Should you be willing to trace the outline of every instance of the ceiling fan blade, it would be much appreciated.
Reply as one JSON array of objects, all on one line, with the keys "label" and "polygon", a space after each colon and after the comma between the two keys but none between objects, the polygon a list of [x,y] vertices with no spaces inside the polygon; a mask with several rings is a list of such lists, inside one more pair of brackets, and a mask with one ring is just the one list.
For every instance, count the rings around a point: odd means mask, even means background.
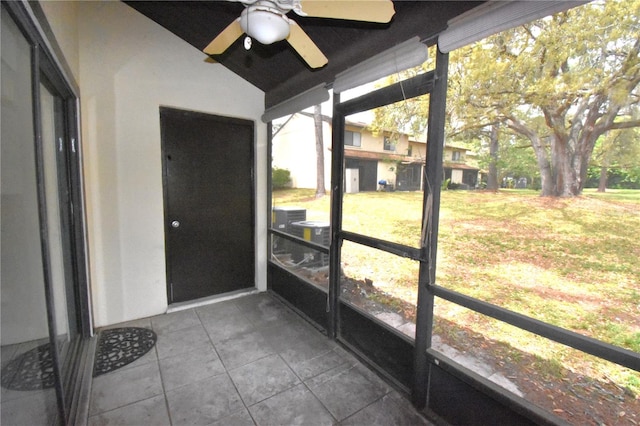
[{"label": "ceiling fan blade", "polygon": [[213,40],[209,44],[203,51],[210,55],[216,55],[221,54],[239,38],[244,32],[241,27],[239,19],[236,19],[229,25]]},{"label": "ceiling fan blade", "polygon": [[388,23],[395,13],[395,9],[391,0],[301,0],[301,10],[306,16],[313,17],[341,19],[382,23]]},{"label": "ceiling fan blade", "polygon": [[290,29],[290,33],[287,39],[286,39],[289,43],[307,63],[312,68],[320,68],[328,63],[328,59],[298,24],[291,20]]}]

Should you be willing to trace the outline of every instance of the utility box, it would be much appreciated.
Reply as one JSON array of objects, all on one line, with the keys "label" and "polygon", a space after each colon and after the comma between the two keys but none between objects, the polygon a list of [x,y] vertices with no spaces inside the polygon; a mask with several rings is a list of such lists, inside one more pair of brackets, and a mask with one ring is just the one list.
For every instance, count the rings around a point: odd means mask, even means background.
[{"label": "utility box", "polygon": [[[280,207],[273,207],[272,212],[272,229],[276,229],[285,233],[293,235],[291,225],[294,222],[306,221],[306,209],[292,206],[282,206]],[[287,253],[290,252],[290,246],[289,242],[283,238],[275,236],[273,239],[272,253],[277,254]]]},{"label": "utility box", "polygon": [[[316,221],[300,221],[291,224],[292,230],[292,234],[307,241],[310,241],[328,248],[330,244],[330,225],[328,222]],[[311,266],[315,267],[326,266],[330,263],[328,254],[321,253],[308,247],[303,246],[299,244],[292,244],[291,258],[293,262],[306,266]]]}]

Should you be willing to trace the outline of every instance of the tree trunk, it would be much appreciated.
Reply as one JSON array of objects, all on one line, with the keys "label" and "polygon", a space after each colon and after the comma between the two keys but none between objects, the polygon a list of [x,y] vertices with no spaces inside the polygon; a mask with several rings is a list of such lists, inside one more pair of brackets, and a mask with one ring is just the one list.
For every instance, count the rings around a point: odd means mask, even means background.
[{"label": "tree trunk", "polygon": [[581,175],[582,175],[582,157],[579,152],[576,152],[569,141],[564,139],[554,138],[552,145],[552,157],[555,181],[553,195],[561,197],[571,197],[580,195],[583,187]]},{"label": "tree trunk", "polygon": [[610,150],[605,149],[602,155],[601,161],[601,165],[599,181],[597,192],[602,192],[603,194],[606,190],[608,175],[608,169],[610,164],[609,155]]},{"label": "tree trunk", "polygon": [[604,165],[602,165],[600,171],[599,185],[597,191],[598,192],[604,193],[606,190],[607,180],[607,176],[608,168]]},{"label": "tree trunk", "polygon": [[326,194],[325,186],[324,157],[323,128],[321,109],[321,105],[315,105],[314,108],[315,141],[316,151],[316,190],[315,197],[320,198]]},{"label": "tree trunk", "polygon": [[489,144],[490,159],[487,186],[487,190],[497,191],[499,187],[498,180],[498,170],[497,166],[499,145],[498,138],[498,125],[493,125],[491,129],[490,139]]},{"label": "tree trunk", "polygon": [[525,124],[513,117],[509,117],[506,123],[508,127],[512,129],[526,137],[531,141],[540,173],[541,185],[541,196],[556,196],[554,184],[555,182],[554,171],[548,158],[547,150],[539,136],[535,131],[527,127]]}]

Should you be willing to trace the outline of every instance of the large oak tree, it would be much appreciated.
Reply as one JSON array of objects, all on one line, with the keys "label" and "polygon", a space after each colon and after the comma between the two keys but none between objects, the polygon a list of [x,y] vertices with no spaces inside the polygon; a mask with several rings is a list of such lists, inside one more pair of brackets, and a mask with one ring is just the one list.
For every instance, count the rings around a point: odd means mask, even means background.
[{"label": "large oak tree", "polygon": [[640,71],[640,0],[611,0],[604,2],[595,2],[492,36],[477,44],[452,52],[450,72],[451,88],[449,98],[452,125],[465,129],[482,128],[499,123],[530,141],[540,172],[543,196],[573,196],[581,193],[587,178],[587,171],[596,142],[599,137],[612,130],[640,126],[638,114]]},{"label": "large oak tree", "polygon": [[[489,37],[475,44],[451,52],[449,71],[448,107],[448,138],[476,133],[476,138],[499,127],[529,141],[538,167],[543,196],[572,196],[581,194],[587,179],[587,172],[596,141],[610,131],[640,126],[639,102],[640,62],[640,0],[610,0],[593,2]],[[426,125],[427,101],[416,99],[378,109],[373,129],[423,130]],[[414,74],[416,69],[402,74]],[[499,157],[494,148],[493,155]]]}]

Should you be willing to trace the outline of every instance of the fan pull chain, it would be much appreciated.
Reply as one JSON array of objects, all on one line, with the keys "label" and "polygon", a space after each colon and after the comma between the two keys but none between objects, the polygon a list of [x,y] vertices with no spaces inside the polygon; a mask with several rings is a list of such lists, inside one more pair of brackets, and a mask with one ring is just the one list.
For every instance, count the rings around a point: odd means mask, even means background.
[{"label": "fan pull chain", "polygon": [[252,46],[252,40],[250,36],[248,35],[249,31],[249,26],[250,14],[251,16],[250,10],[247,10],[247,35],[244,40],[244,47],[246,51],[250,50]]}]

